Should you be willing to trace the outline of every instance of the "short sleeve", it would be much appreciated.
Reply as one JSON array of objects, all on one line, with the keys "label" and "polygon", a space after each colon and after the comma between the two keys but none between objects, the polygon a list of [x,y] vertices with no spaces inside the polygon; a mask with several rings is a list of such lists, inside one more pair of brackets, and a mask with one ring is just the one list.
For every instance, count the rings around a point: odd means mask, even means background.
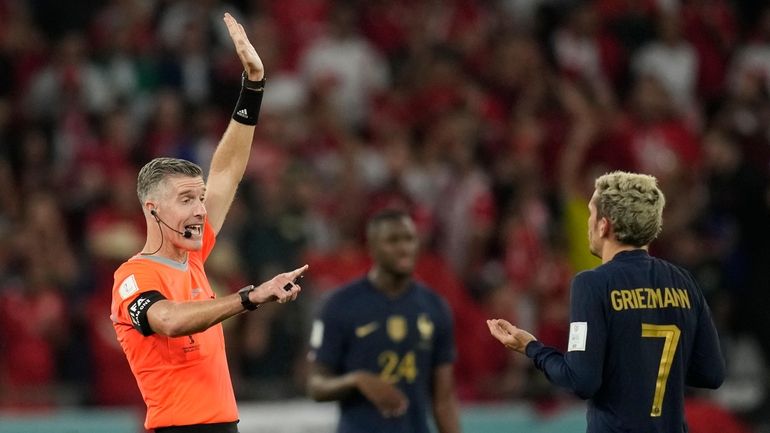
[{"label": "short sleeve", "polygon": [[434,368],[444,364],[454,363],[456,357],[456,350],[455,346],[453,317],[446,301],[438,297],[437,302],[437,309],[436,330],[432,363]]},{"label": "short sleeve", "polygon": [[163,284],[159,275],[151,269],[149,265],[143,265],[131,262],[121,267],[115,274],[115,279],[112,296],[112,300],[111,313],[114,321],[125,324],[132,324],[128,309],[130,304],[141,294],[155,291],[167,298],[172,298],[167,287]]},{"label": "short sleeve", "polygon": [[343,365],[343,355],[346,351],[347,344],[348,346],[346,327],[341,315],[337,311],[337,297],[331,296],[327,301],[322,308],[320,313],[314,322],[310,341],[311,353],[310,351],[311,359],[320,364],[322,364],[336,373],[341,372]]}]

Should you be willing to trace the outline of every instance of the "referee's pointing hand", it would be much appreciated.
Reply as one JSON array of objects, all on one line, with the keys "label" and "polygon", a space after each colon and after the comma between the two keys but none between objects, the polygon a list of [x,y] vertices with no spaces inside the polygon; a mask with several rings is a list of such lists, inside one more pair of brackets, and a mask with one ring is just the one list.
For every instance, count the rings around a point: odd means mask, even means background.
[{"label": "referee's pointing hand", "polygon": [[279,303],[284,303],[294,301],[301,290],[301,286],[297,283],[303,274],[309,267],[307,264],[292,271],[279,274],[259,286],[249,294],[249,299],[254,303],[259,304],[277,301]]}]

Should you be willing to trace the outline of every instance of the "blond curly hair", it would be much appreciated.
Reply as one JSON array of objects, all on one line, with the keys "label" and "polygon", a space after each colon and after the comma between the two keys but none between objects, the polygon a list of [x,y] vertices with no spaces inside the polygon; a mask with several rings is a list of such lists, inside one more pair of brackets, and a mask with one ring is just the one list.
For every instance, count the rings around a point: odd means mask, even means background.
[{"label": "blond curly hair", "polygon": [[649,175],[616,171],[601,176],[595,180],[597,218],[607,218],[612,224],[616,238],[621,243],[638,247],[648,245],[662,232],[662,215],[665,204],[665,196],[658,186],[656,178]]}]

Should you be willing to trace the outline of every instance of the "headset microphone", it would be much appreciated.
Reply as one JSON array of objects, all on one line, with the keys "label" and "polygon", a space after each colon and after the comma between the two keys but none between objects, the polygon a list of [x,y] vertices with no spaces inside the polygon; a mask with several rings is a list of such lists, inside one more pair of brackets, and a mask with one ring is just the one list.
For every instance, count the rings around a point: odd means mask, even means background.
[{"label": "headset microphone", "polygon": [[177,233],[187,239],[189,239],[192,237],[192,233],[189,229],[185,229],[183,233],[173,228],[164,222],[158,215],[155,209],[152,209],[150,212],[158,222],[163,224],[164,225],[169,229]]}]

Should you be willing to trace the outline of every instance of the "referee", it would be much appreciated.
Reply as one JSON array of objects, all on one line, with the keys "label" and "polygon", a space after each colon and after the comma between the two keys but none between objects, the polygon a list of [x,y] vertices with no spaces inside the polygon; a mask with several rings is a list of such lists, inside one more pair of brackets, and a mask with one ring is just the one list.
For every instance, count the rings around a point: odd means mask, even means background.
[{"label": "referee", "polygon": [[204,181],[201,168],[192,162],[171,158],[156,158],[145,165],[138,174],[137,191],[147,225],[147,239],[143,251],[128,260],[117,269],[112,293],[111,318],[120,344],[125,353],[147,407],[145,427],[159,433],[237,433],[238,413],[226,357],[221,321],[238,314],[257,309],[261,303],[276,301],[283,303],[296,299],[301,288],[295,282],[308,266],[278,275],[258,286],[247,286],[235,293],[218,298],[211,289],[203,266],[212,250],[245,169],[259,113],[264,87],[264,68],[261,60],[248,39],[242,26],[229,14],[225,14],[224,20],[244,69],[241,93],[231,120],[213,156],[208,179]]}]

